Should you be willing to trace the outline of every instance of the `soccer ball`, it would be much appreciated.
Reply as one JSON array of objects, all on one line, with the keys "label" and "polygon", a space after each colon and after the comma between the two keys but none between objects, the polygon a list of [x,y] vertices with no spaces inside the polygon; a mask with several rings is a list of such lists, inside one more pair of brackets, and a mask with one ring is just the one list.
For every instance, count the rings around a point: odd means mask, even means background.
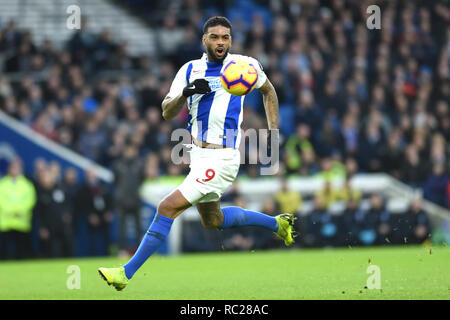
[{"label": "soccer ball", "polygon": [[222,69],[220,75],[220,80],[224,89],[228,92],[233,95],[240,96],[245,95],[251,92],[254,88],[258,79],[257,71],[254,65],[245,60],[241,59],[235,59],[226,64]]}]

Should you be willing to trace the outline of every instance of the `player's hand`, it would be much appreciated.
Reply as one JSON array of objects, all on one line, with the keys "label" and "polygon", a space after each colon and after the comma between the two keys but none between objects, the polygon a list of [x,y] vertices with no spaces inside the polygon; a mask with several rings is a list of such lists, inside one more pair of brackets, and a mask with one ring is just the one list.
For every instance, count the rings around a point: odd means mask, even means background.
[{"label": "player's hand", "polygon": [[187,85],[183,90],[183,93],[182,93],[184,97],[189,97],[195,94],[205,94],[212,91],[207,80],[203,79],[197,79]]}]

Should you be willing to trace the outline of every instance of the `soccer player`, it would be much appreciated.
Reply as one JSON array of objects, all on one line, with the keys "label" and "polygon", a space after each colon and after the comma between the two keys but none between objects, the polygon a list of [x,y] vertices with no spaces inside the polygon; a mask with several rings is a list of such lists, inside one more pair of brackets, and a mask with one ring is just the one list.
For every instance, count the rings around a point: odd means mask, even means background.
[{"label": "soccer player", "polygon": [[226,17],[216,16],[207,20],[203,28],[202,42],[206,51],[200,59],[187,62],[177,73],[169,92],[162,103],[162,113],[165,120],[174,119],[186,103],[189,109],[188,126],[192,139],[190,154],[190,172],[181,185],[160,202],[153,220],[134,256],[123,267],[113,268],[99,268],[98,270],[103,279],[118,290],[122,290],[140,267],[157,250],[169,233],[174,219],[189,207],[196,205],[204,227],[223,229],[244,226],[258,226],[272,231],[282,239],[287,247],[293,243],[294,232],[293,228],[294,216],[290,214],[281,214],[275,217],[237,207],[220,207],[220,199],[225,190],[231,185],[237,176],[240,164],[240,153],[238,149],[241,136],[239,130],[242,121],[244,97],[231,95],[222,87],[219,77],[222,66],[235,58],[246,59],[256,68],[258,75],[256,87],[262,94],[269,130],[278,130],[278,102],[276,93],[258,61],[250,57],[229,53],[232,42],[232,25]]}]

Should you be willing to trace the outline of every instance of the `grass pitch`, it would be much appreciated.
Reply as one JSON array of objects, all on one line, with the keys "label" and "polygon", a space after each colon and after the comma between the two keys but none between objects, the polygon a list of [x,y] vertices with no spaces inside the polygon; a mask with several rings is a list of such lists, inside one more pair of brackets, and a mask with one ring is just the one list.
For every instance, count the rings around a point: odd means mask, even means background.
[{"label": "grass pitch", "polygon": [[[115,258],[92,258],[14,261],[0,262],[0,299],[48,299],[53,300],[84,299],[95,300],[102,299],[199,300],[249,300],[354,299],[450,299],[450,248],[444,247],[404,246],[392,247],[385,246],[373,248],[305,249],[291,249],[271,251],[243,252],[228,252],[193,254],[185,254],[178,256],[155,256],[148,260],[123,291],[118,292],[101,279],[96,270],[101,266],[109,267],[123,265],[126,261]],[[369,265],[377,265],[380,269],[381,289],[365,289],[367,279],[371,275],[366,273]],[[80,288],[70,290],[67,286],[74,274],[68,266],[77,265],[80,271]]]}]

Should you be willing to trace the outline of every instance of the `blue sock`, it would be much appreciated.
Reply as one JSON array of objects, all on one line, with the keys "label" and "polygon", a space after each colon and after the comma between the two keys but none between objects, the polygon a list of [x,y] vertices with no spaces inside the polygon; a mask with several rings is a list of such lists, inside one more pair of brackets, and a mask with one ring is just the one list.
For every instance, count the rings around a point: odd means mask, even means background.
[{"label": "blue sock", "polygon": [[135,273],[143,264],[160,246],[164,241],[167,235],[169,234],[171,226],[174,220],[165,216],[156,213],[152,223],[149,228],[147,232],[144,236],[134,256],[130,259],[128,263],[124,265],[125,273],[126,276],[129,280]]},{"label": "blue sock", "polygon": [[262,213],[244,209],[239,207],[233,206],[222,208],[223,216],[224,214],[224,220],[222,225],[222,229],[234,227],[245,226],[258,226],[266,228],[276,232],[278,229],[276,218]]}]

